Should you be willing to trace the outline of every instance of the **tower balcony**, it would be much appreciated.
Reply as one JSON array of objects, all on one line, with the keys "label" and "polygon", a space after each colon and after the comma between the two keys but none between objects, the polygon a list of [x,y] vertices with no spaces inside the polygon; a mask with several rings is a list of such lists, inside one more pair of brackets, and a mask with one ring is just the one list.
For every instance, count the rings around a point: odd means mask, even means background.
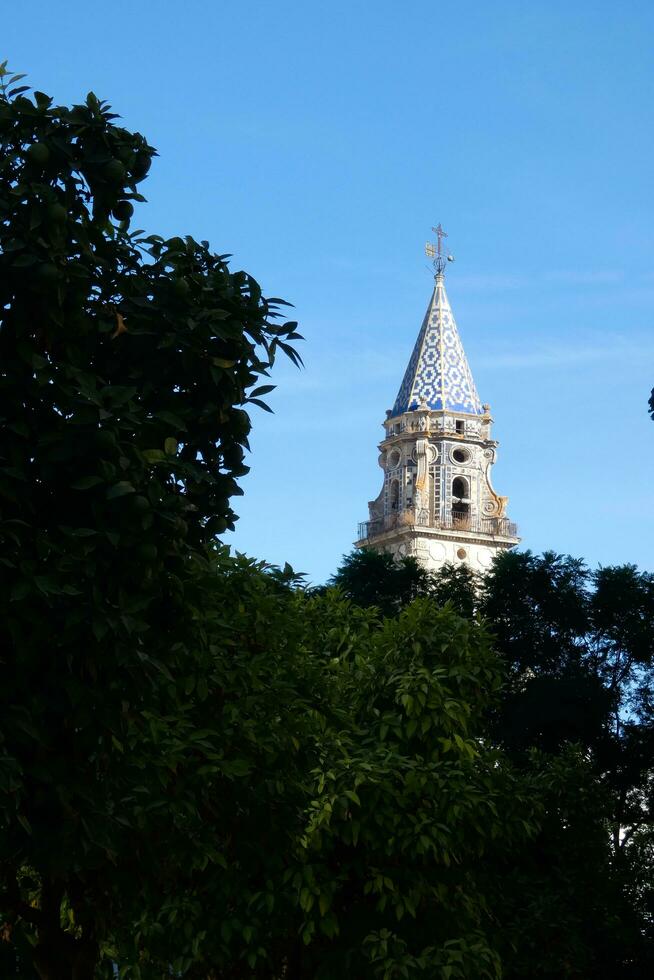
[{"label": "tower balcony", "polygon": [[408,433],[425,435],[435,438],[442,438],[461,441],[470,440],[474,441],[483,438],[480,419],[476,418],[471,423],[462,421],[460,429],[456,427],[454,418],[449,426],[444,419],[433,419],[427,422],[424,417],[414,418],[403,416],[396,421],[391,419],[385,426],[386,433],[383,441]]},{"label": "tower balcony", "polygon": [[518,537],[517,525],[506,518],[477,518],[466,515],[454,515],[441,519],[430,520],[429,515],[407,510],[379,519],[358,523],[358,541],[363,542],[372,540],[385,533],[405,527],[423,527],[432,530],[452,531],[514,539]]}]

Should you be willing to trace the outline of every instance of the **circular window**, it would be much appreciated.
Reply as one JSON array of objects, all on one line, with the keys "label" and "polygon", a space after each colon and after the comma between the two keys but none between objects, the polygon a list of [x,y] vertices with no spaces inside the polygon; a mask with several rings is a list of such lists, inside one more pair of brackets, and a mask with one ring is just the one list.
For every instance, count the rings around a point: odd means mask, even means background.
[{"label": "circular window", "polygon": [[401,454],[399,450],[395,449],[390,452],[389,456],[388,461],[389,468],[394,469],[399,465]]},{"label": "circular window", "polygon": [[459,548],[456,553],[458,558],[461,560],[465,559],[467,557],[467,553],[465,549],[463,548]]},{"label": "circular window", "polygon": [[469,459],[469,454],[467,451],[460,448],[453,449],[452,456],[453,460],[458,463],[466,463]]},{"label": "circular window", "polygon": [[[433,445],[427,445],[427,451],[428,463],[431,464],[437,460],[438,456],[438,449]],[[411,459],[415,462],[417,462],[418,455],[416,447],[414,448],[411,455]]]}]

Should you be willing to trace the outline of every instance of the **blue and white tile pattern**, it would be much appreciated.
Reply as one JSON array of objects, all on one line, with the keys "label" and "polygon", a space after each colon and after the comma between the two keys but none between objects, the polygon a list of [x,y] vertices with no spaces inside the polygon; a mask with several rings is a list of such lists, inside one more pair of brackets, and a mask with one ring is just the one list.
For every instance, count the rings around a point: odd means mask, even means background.
[{"label": "blue and white tile pattern", "polygon": [[393,417],[417,407],[423,399],[430,409],[481,415],[483,411],[445,290],[443,279],[439,275],[433,294],[392,411]]}]

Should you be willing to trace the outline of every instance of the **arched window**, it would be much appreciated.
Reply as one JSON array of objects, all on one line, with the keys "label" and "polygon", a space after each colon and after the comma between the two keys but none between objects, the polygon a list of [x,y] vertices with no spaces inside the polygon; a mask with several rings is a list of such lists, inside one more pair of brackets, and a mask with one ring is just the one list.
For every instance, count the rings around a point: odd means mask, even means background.
[{"label": "arched window", "polygon": [[467,499],[469,495],[467,481],[461,477],[455,477],[452,486],[452,497],[460,500]]},{"label": "arched window", "polygon": [[452,483],[452,518],[457,523],[463,523],[467,521],[470,513],[469,492],[469,488],[466,480],[461,477],[455,477]]},{"label": "arched window", "polygon": [[397,511],[399,507],[399,482],[396,478],[391,482],[390,493],[390,507],[392,511]]}]

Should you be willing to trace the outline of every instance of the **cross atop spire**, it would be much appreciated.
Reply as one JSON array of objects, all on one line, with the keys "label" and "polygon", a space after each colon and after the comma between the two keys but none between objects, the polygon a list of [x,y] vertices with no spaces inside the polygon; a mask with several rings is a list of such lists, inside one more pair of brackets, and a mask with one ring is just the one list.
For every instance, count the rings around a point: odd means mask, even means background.
[{"label": "cross atop spire", "polygon": [[442,252],[442,239],[449,236],[445,233],[440,222],[436,228],[432,227],[432,231],[437,235],[438,239],[438,245],[437,247],[438,251],[438,255],[441,256]]},{"label": "cross atop spire", "polygon": [[432,243],[428,242],[425,247],[426,254],[432,261],[436,276],[442,276],[446,265],[447,261],[453,261],[452,256],[443,254],[442,242],[448,235],[443,229],[440,221],[437,227],[432,227],[432,231],[436,234],[438,241],[436,246]]},{"label": "cross atop spire", "polygon": [[462,413],[473,416],[481,416],[483,411],[447,296],[442,271],[451,256],[443,254],[441,240],[445,235],[440,225],[435,231],[439,238],[438,245],[427,243],[427,254],[432,256],[436,273],[433,294],[391,414],[394,417],[413,410],[424,401],[430,410],[452,413]]}]

